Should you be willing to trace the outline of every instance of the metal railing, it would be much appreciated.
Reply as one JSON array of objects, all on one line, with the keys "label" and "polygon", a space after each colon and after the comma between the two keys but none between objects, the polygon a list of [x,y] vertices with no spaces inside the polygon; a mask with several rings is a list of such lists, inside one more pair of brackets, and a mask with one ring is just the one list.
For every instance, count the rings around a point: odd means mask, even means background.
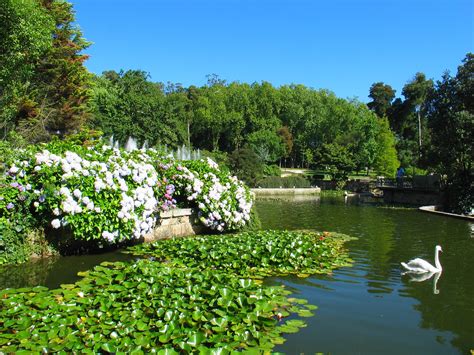
[{"label": "metal railing", "polygon": [[413,181],[411,178],[405,177],[393,179],[394,178],[377,177],[376,183],[376,187],[380,188],[385,187],[394,187],[408,189],[412,189],[413,187]]},{"label": "metal railing", "polygon": [[409,189],[413,189],[427,191],[439,191],[443,188],[441,181],[436,178],[431,178],[431,176],[415,176],[414,178],[408,177],[394,178],[377,177],[376,184],[376,188],[392,188]]}]

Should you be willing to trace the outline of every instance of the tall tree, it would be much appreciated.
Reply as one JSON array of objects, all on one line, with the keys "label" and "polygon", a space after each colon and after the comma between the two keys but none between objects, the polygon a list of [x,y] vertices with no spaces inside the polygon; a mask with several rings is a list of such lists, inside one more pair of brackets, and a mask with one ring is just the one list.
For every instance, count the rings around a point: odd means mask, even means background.
[{"label": "tall tree", "polygon": [[395,97],[395,90],[389,85],[385,84],[382,82],[378,82],[371,85],[369,97],[373,100],[366,105],[378,115],[376,116],[382,117],[386,116],[389,109],[391,105],[391,103]]},{"label": "tall tree", "polygon": [[51,35],[54,29],[54,20],[36,0],[0,0],[0,127],[3,139],[9,131],[15,128],[18,112],[18,107],[31,91],[30,82],[35,72],[35,66],[40,59],[45,56],[52,46],[52,39]]},{"label": "tall tree", "polygon": [[[35,77],[36,82],[45,99],[37,98],[38,118],[46,120],[46,130],[50,132],[55,131],[61,134],[68,134],[76,131],[85,124],[89,116],[87,103],[91,77],[83,63],[89,57],[81,52],[91,44],[83,38],[80,30],[75,23],[75,15],[72,4],[58,0],[40,0],[43,6],[55,22],[55,28],[52,34],[52,47],[48,53],[38,64]],[[26,120],[25,125],[29,129],[31,120]]]},{"label": "tall tree", "polygon": [[463,65],[459,66],[456,77],[452,77],[447,73],[443,76],[442,80],[437,82],[435,90],[430,96],[428,103],[428,121],[431,132],[430,163],[431,167],[447,177],[447,183],[449,199],[448,206],[452,211],[464,213],[471,213],[474,208],[474,106],[473,102],[474,94],[474,57],[473,53],[468,53],[463,61]]},{"label": "tall tree", "polygon": [[423,135],[422,130],[422,114],[425,109],[427,97],[432,90],[434,85],[433,80],[426,78],[425,74],[418,72],[412,80],[406,84],[403,88],[402,93],[406,99],[408,105],[414,109],[416,115],[418,131],[418,146],[419,156],[421,156],[423,139],[422,138]]},{"label": "tall tree", "polygon": [[[81,53],[88,45],[74,21],[74,13],[71,4],[60,0],[2,0],[0,16],[5,20],[0,26],[2,34],[1,47],[7,46],[4,52],[7,63],[2,71],[2,84],[7,82],[15,83],[14,90],[8,90],[9,93],[13,92],[13,105],[2,103],[2,115],[15,124],[17,130],[31,142],[47,140],[53,134],[64,135],[78,130],[88,118],[88,88],[90,76],[83,64],[88,57]],[[4,114],[5,106],[10,109],[8,114]]]}]

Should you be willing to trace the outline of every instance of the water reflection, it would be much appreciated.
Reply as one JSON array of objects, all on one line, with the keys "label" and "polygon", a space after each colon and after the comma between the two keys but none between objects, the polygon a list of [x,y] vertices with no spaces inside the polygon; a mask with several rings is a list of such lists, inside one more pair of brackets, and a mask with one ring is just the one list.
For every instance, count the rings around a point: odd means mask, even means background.
[{"label": "water reflection", "polygon": [[434,276],[433,283],[433,294],[439,294],[439,289],[437,288],[437,284],[442,273],[443,272],[435,272],[417,273],[413,273],[406,271],[408,272],[403,272],[402,275],[407,275],[410,277],[409,281],[412,282],[422,282],[426,281],[430,279]]},{"label": "water reflection", "polygon": [[[308,320],[308,327],[299,333],[288,336],[288,341],[276,350],[291,353],[313,353],[318,351],[337,353],[426,353],[434,354],[465,353],[474,348],[474,281],[469,260],[474,259],[474,244],[470,222],[420,213],[416,209],[402,208],[384,208],[359,204],[357,200],[349,198],[347,202],[342,198],[322,198],[319,202],[257,201],[258,212],[265,228],[284,229],[309,229],[326,230],[349,234],[359,238],[347,244],[355,264],[352,268],[338,270],[329,278],[314,276],[301,283],[291,278],[283,278],[280,282],[297,290],[300,295],[319,307],[315,317]],[[416,280],[409,275],[401,276],[401,261],[408,260],[415,255],[425,259],[431,259],[434,245],[443,245],[443,274],[425,275],[426,280]]]},{"label": "water reflection", "polygon": [[0,267],[0,289],[7,288],[33,287],[39,285],[51,288],[56,288],[65,283],[73,283],[81,278],[76,274],[80,271],[84,271],[89,270],[104,261],[126,261],[130,260],[134,257],[128,254],[123,254],[118,251],[100,254],[60,257],[54,257],[41,259],[25,264],[14,266],[4,266]]}]

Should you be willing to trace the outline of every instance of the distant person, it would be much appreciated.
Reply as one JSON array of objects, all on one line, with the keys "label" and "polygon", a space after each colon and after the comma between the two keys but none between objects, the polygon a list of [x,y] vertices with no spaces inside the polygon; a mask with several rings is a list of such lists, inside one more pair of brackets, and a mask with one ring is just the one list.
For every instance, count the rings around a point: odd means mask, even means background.
[{"label": "distant person", "polygon": [[403,178],[405,174],[405,169],[400,165],[398,169],[397,168],[396,176],[397,186],[399,187],[403,187]]}]

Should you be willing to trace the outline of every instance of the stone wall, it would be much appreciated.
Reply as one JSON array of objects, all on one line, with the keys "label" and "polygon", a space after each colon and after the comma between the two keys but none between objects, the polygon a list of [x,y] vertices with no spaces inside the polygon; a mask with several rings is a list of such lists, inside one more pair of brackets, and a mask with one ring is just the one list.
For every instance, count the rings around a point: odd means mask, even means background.
[{"label": "stone wall", "polygon": [[190,208],[174,209],[169,211],[161,212],[158,222],[153,231],[144,237],[144,242],[152,242],[160,239],[164,239],[174,237],[188,236],[205,233],[206,229],[197,218],[197,214]]},{"label": "stone wall", "polygon": [[436,191],[428,191],[416,189],[407,189],[392,187],[383,187],[383,199],[385,203],[395,203],[416,205],[420,206],[427,205],[442,205],[445,199],[444,194]]},{"label": "stone wall", "polygon": [[[465,220],[469,221],[474,222],[474,216],[463,215],[445,212],[443,211],[442,210],[440,206],[432,205],[428,206],[423,206],[419,207],[420,212],[421,211],[430,213],[442,216],[446,216]],[[474,229],[473,232],[474,234]]]},{"label": "stone wall", "polygon": [[[370,191],[372,183],[368,180],[362,180],[358,179],[354,180],[350,179],[352,180],[347,180],[342,188],[344,190],[346,190],[359,193],[366,192]],[[338,188],[338,184],[336,181],[328,180],[314,180],[312,183],[321,188],[321,190],[335,190]]]},{"label": "stone wall", "polygon": [[316,195],[320,193],[321,189],[318,187],[314,188],[254,188],[250,190],[258,196],[277,195]]}]

